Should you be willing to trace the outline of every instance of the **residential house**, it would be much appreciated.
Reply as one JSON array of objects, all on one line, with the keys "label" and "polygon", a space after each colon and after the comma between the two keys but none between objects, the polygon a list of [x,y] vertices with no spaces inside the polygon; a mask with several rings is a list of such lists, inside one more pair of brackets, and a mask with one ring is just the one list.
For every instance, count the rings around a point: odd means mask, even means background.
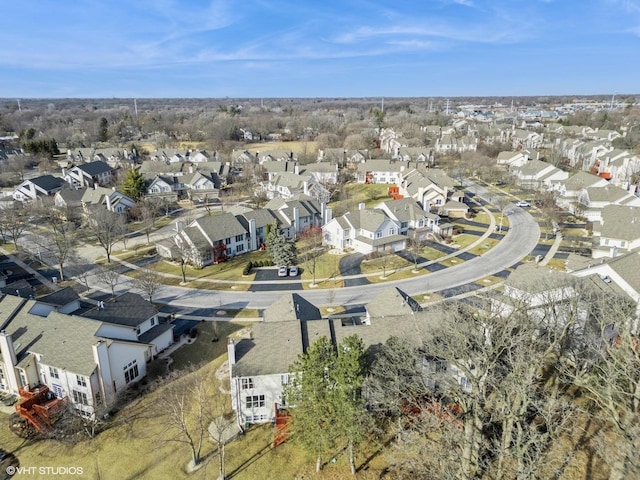
[{"label": "residential house", "polygon": [[364,162],[357,166],[357,174],[356,179],[358,183],[371,184],[390,184],[394,185],[399,183],[401,177],[401,173],[409,168],[409,163],[400,162],[392,160],[380,159],[372,159]]},{"label": "residential house", "polygon": [[330,193],[323,185],[318,182],[312,174],[297,174],[294,172],[284,172],[274,175],[272,179],[262,183],[262,189],[270,199],[281,197],[279,198],[289,199],[301,194],[309,196],[316,199],[319,203],[325,203],[329,201]]},{"label": "residential house", "polygon": [[386,251],[398,251],[405,248],[407,237],[400,233],[401,223],[390,218],[381,209],[365,209],[362,203],[360,209],[353,212],[348,212],[342,216],[333,219],[323,226],[323,244],[330,246],[331,248],[342,249],[350,248],[364,254]]},{"label": "residential house", "polygon": [[590,222],[600,222],[602,219],[601,213],[604,208],[609,205],[622,205],[628,207],[635,207],[640,206],[640,198],[626,190],[612,185],[607,185],[603,187],[588,187],[581,190],[578,196],[575,208],[578,215],[583,216]]},{"label": "residential house", "polygon": [[[524,308],[541,319],[552,318],[556,321],[560,313],[564,311],[565,303],[576,298],[577,292],[573,285],[573,278],[567,273],[551,269],[535,264],[524,264],[517,267],[509,276],[504,285],[503,294],[491,296],[491,310],[495,313],[505,317],[520,309]],[[556,315],[548,316],[549,309],[553,310]]]},{"label": "residential house", "polygon": [[[240,205],[229,207],[228,212],[235,215],[236,219],[241,223],[248,235],[248,251],[254,251],[266,248],[266,243],[268,228],[274,224],[278,225],[278,216],[268,209],[252,209]],[[286,235],[289,234],[288,225],[285,227]]]},{"label": "residential house", "polygon": [[106,186],[112,182],[114,169],[108,164],[102,161],[94,161],[87,163],[79,164],[67,170],[63,169],[63,178],[75,189],[86,187],[92,188],[97,185],[102,186]]},{"label": "residential house", "polygon": [[602,208],[601,215],[601,221],[593,224],[593,233],[594,239],[597,245],[592,251],[593,258],[600,258],[606,256],[615,257],[639,248],[640,246],[640,206],[631,206],[611,204]]},{"label": "residential house", "polygon": [[455,200],[449,200],[443,205],[439,206],[437,210],[439,215],[444,217],[455,218],[464,218],[468,216],[471,211],[468,205],[463,202]]},{"label": "residential house", "polygon": [[553,183],[568,178],[568,172],[562,170],[548,163],[537,160],[533,160],[519,167],[515,167],[510,170],[515,177],[517,182],[521,187],[536,190],[542,190],[551,188]]},{"label": "residential house", "polygon": [[[356,335],[362,339],[368,356],[373,359],[380,345],[384,344],[392,335],[406,340],[418,347],[416,331],[426,330],[441,321],[437,312],[431,310],[427,313],[407,294],[396,288],[388,288],[366,305],[364,315],[348,315],[330,319],[320,319],[318,309],[297,294],[288,294],[265,310],[265,321],[252,324],[251,338],[242,338],[237,342],[231,338],[228,343],[228,352],[231,382],[231,401],[239,425],[273,422],[278,409],[287,406],[282,388],[291,382],[291,365],[319,339],[325,337],[334,344],[340,344],[349,336]],[[462,385],[468,383],[455,364],[443,366]]]},{"label": "residential house", "polygon": [[73,210],[82,208],[82,197],[85,193],[85,189],[81,189],[77,190],[75,189],[63,188],[54,195],[54,204],[57,208]]},{"label": "residential house", "polygon": [[99,333],[102,323],[90,319],[52,311],[45,317],[31,313],[37,302],[17,297],[6,296],[0,300],[0,365],[0,390],[17,395],[46,386],[59,399],[67,399],[78,412],[89,417],[106,412],[114,405],[120,392],[146,376],[146,363],[151,345],[135,341],[103,338]]},{"label": "residential house", "polygon": [[[248,234],[244,227],[233,214],[226,212],[218,215],[204,216],[193,221],[186,227],[182,228],[182,224],[178,221],[178,232],[174,238],[175,244],[184,251],[191,264],[200,267],[220,263],[233,256],[248,252]],[[159,243],[157,247],[160,255],[171,259],[175,253],[166,243]]]},{"label": "residential house", "polygon": [[83,190],[83,194],[81,200],[81,204],[85,213],[90,214],[97,208],[105,208],[109,211],[120,214],[126,213],[127,211],[135,206],[135,201],[129,197],[113,188],[96,187],[94,188],[87,188]]},{"label": "residential house", "polygon": [[39,198],[46,197],[51,197],[61,190],[65,184],[65,180],[59,177],[55,177],[51,175],[45,175],[26,180],[16,187],[13,193],[14,200],[29,204]]},{"label": "residential house", "polygon": [[160,321],[157,310],[153,304],[135,293],[127,292],[109,300],[99,302],[97,306],[80,314],[83,317],[99,321],[100,325],[97,331],[97,335],[104,338],[143,343],[153,347],[146,352],[145,362],[153,359],[161,352],[168,348],[173,342],[173,325],[169,323]]},{"label": "residential house", "polygon": [[66,287],[61,289],[37,298],[35,303],[29,311],[29,313],[46,317],[50,313],[53,311],[65,314],[70,314],[80,309],[80,296],[70,287]]},{"label": "residential house", "polygon": [[408,294],[397,287],[390,287],[384,290],[368,303],[365,306],[365,316],[364,323],[370,325],[374,318],[382,319],[388,317],[404,316],[405,317],[414,315],[417,312],[423,311],[422,306]]},{"label": "residential house", "polygon": [[195,173],[183,175],[180,180],[181,184],[184,185],[186,195],[193,201],[199,203],[210,201],[219,197],[219,190],[213,177],[197,170]]},{"label": "residential house", "polygon": [[440,218],[438,215],[422,210],[415,200],[411,198],[402,198],[404,199],[390,200],[380,203],[376,208],[381,209],[390,218],[400,223],[399,233],[418,240],[426,240],[429,233],[433,232],[439,234],[443,233],[440,227]]},{"label": "residential house", "polygon": [[579,193],[584,189],[589,187],[598,188],[604,187],[609,184],[606,179],[583,171],[580,171],[565,179],[553,182],[551,186],[553,191],[557,192],[556,203],[561,208],[569,211],[575,214],[575,205],[577,201]]},{"label": "residential house", "polygon": [[497,165],[504,165],[508,167],[520,167],[526,164],[530,159],[521,151],[503,151],[498,154],[497,161]]},{"label": "residential house", "polygon": [[297,195],[289,199],[279,198],[275,198],[269,201],[265,206],[277,218],[278,224],[285,236],[289,239],[294,239],[299,234],[312,227],[319,227],[323,225],[331,219],[331,210],[326,208],[326,203],[319,202],[314,198],[307,195]]},{"label": "residential house", "polygon": [[527,149],[536,149],[543,146],[544,134],[531,131],[513,128],[515,129],[511,133],[512,150]]},{"label": "residential house", "polygon": [[177,201],[181,196],[184,191],[184,184],[178,181],[178,177],[166,175],[152,174],[153,175],[150,179],[149,176],[145,175],[146,180],[145,183],[145,195],[149,197],[160,198],[158,197],[167,198],[173,201]]},{"label": "residential house", "polygon": [[406,197],[412,198],[422,206],[423,210],[429,211],[445,204],[450,196],[455,190],[455,186],[453,181],[446,173],[439,169],[411,169],[403,173],[398,185],[400,194]]},{"label": "residential house", "polygon": [[297,294],[287,294],[264,310],[265,321],[252,324],[251,338],[243,338],[237,343],[231,338],[228,343],[228,353],[231,384],[231,399],[232,409],[236,412],[238,424],[243,425],[257,423],[274,422],[277,407],[286,406],[286,400],[283,395],[283,386],[290,382],[290,367],[317,339],[323,337],[331,338],[329,322],[321,320],[319,310]]},{"label": "residential house", "polygon": [[380,149],[385,152],[389,153],[395,156],[397,155],[399,150],[403,145],[398,138],[401,138],[401,134],[389,128],[382,128],[378,136],[380,144]]},{"label": "residential house", "polygon": [[434,153],[432,149],[428,147],[400,147],[397,154],[394,158],[400,161],[409,162],[411,161],[417,163],[428,163],[432,165],[434,162]]}]

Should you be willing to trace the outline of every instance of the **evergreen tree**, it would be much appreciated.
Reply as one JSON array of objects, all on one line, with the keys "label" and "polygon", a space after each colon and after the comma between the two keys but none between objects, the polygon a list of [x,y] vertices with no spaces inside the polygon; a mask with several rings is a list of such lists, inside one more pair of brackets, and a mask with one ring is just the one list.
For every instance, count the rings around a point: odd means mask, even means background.
[{"label": "evergreen tree", "polygon": [[295,244],[287,240],[287,239],[275,223],[269,226],[269,227],[266,239],[267,248],[267,252],[272,261],[275,265],[284,266],[295,264],[297,259],[297,250]]},{"label": "evergreen tree", "polygon": [[320,470],[323,457],[346,445],[348,450],[351,472],[355,474],[354,447],[364,439],[369,429],[369,417],[364,405],[362,394],[362,387],[365,376],[365,359],[363,342],[357,335],[346,338],[336,349],[327,337],[322,337],[308,348],[307,352],[292,365],[291,370],[294,374],[294,381],[284,389],[287,400],[293,407],[292,431],[294,436],[305,448],[316,456],[316,471]]},{"label": "evergreen tree", "polygon": [[121,186],[122,192],[134,200],[139,200],[143,196],[145,185],[145,180],[142,174],[138,170],[134,168],[130,168],[127,172],[126,176],[123,181]]}]

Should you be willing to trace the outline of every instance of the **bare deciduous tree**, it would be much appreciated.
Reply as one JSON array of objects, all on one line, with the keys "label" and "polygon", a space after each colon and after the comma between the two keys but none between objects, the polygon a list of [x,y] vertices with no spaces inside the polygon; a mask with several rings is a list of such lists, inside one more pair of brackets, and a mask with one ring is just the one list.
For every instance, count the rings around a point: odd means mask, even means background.
[{"label": "bare deciduous tree", "polygon": [[113,246],[125,236],[126,226],[124,217],[102,208],[96,208],[92,213],[87,223],[89,229],[96,239],[99,244],[105,251],[107,259],[107,263],[110,263]]},{"label": "bare deciduous tree", "polygon": [[142,268],[137,271],[137,274],[134,283],[135,287],[144,292],[148,297],[149,302],[153,302],[153,296],[162,285],[162,277],[160,273],[150,268]]},{"label": "bare deciduous tree", "polygon": [[101,268],[97,275],[98,280],[108,285],[111,291],[112,296],[115,296],[115,289],[120,281],[120,275],[117,264],[106,268]]}]

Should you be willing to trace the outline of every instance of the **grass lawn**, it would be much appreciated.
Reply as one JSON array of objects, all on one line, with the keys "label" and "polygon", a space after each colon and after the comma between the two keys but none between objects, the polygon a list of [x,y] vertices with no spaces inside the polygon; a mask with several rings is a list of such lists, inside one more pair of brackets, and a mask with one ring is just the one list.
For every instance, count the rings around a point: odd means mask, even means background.
[{"label": "grass lawn", "polygon": [[371,275],[366,278],[372,283],[380,283],[388,281],[392,281],[409,278],[413,278],[417,276],[429,273],[425,269],[420,269],[416,272],[413,271],[413,269],[401,270],[395,270],[387,269],[387,274],[385,278],[381,278],[382,274],[378,275]]},{"label": "grass lawn", "polygon": [[545,265],[550,269],[562,271],[566,271],[566,260],[564,259],[557,258],[553,258]]},{"label": "grass lawn", "polygon": [[[363,274],[370,274],[376,272],[380,272],[380,275],[382,275],[384,264],[386,260],[386,275],[389,276],[395,271],[401,268],[414,265],[410,262],[396,255],[391,254],[387,257],[376,258],[369,260],[364,260],[361,264],[361,270]],[[371,277],[370,280],[375,281]]]},{"label": "grass lawn", "polygon": [[[345,255],[337,255],[326,252],[317,257],[316,256],[315,275],[316,280],[320,283],[331,283],[331,281],[327,282],[320,282],[320,279],[331,279],[340,275],[339,266],[340,259]],[[301,279],[305,281],[313,281],[313,277],[304,261],[299,263],[302,272]]]},{"label": "grass lawn", "polygon": [[461,234],[457,235],[453,238],[453,242],[452,246],[457,246],[459,249],[464,248],[470,245],[476,241],[480,238],[480,236],[467,234]]},{"label": "grass lawn", "polygon": [[446,255],[446,253],[431,247],[425,247],[420,250],[420,255],[426,259],[429,260],[436,260]]},{"label": "grass lawn", "polygon": [[[226,340],[227,336],[247,325],[238,322],[220,321],[205,321],[199,323],[197,326],[198,335],[193,343],[183,345],[170,355],[173,360],[171,368],[175,370],[182,370],[187,368],[191,365],[197,365],[214,360],[227,352]],[[219,341],[212,341],[217,337]]]},{"label": "grass lawn", "polygon": [[439,262],[440,264],[445,266],[450,267],[457,265],[458,265],[464,262],[465,261],[457,257],[453,257],[441,261]]},{"label": "grass lawn", "polygon": [[476,255],[480,255],[486,252],[495,246],[498,242],[498,240],[490,238],[487,238],[484,242],[468,250],[468,252]]}]

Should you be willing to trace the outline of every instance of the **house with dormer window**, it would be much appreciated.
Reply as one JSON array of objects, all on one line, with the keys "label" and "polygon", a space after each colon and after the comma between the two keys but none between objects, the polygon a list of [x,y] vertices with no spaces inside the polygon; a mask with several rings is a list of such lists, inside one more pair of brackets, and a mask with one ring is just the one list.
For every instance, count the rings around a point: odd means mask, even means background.
[{"label": "house with dormer window", "polygon": [[349,248],[364,254],[369,254],[375,252],[403,250],[406,246],[407,236],[400,234],[402,223],[387,216],[381,209],[366,209],[362,203],[359,209],[335,218],[322,227],[323,233],[323,244],[341,250]]},{"label": "house with dormer window", "polygon": [[[109,411],[113,406],[121,392],[145,377],[148,358],[152,355],[152,345],[144,342],[102,337],[100,332],[103,323],[91,319],[52,311],[45,316],[32,313],[37,301],[11,296],[0,298],[0,391],[20,396],[19,405],[39,392],[47,392],[47,406],[54,408],[59,402],[68,402],[83,416],[89,417]],[[36,417],[33,423],[40,423]]]}]

